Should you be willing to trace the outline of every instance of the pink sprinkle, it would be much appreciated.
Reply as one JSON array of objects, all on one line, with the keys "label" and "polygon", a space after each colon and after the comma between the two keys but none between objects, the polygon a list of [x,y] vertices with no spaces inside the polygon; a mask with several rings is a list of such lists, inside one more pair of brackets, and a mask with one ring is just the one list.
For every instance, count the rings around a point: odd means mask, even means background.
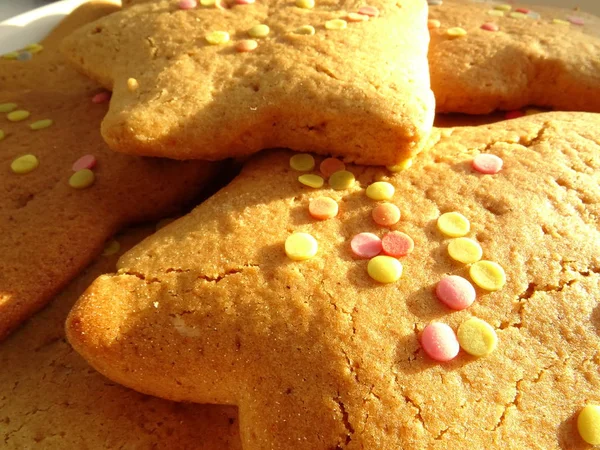
[{"label": "pink sprinkle", "polygon": [[472,167],[477,171],[484,174],[496,174],[502,169],[503,165],[503,160],[499,157],[495,155],[491,154],[487,154],[483,153],[485,154],[480,154],[475,157],[472,162]]},{"label": "pink sprinkle", "polygon": [[371,6],[364,6],[360,8],[359,8],[358,12],[359,14],[368,16],[373,17],[377,17],[379,16],[379,12],[378,8]]},{"label": "pink sprinkle", "polygon": [[458,310],[462,310],[467,308],[475,301],[476,295],[475,289],[469,281],[459,276],[453,275],[444,278],[437,284],[436,291],[436,295],[438,299],[451,309]]},{"label": "pink sprinkle", "polygon": [[481,25],[481,29],[488,31],[490,31],[495,32],[499,30],[499,26],[493,23],[483,23],[485,24]]},{"label": "pink sprinkle", "polygon": [[585,23],[584,19],[580,17],[574,16],[570,16],[566,19],[568,19],[568,21],[575,25],[584,25]]},{"label": "pink sprinkle", "polygon": [[507,111],[505,114],[505,119],[508,120],[522,117],[526,114],[523,111],[519,110],[514,110],[512,111]]},{"label": "pink sprinkle", "polygon": [[258,43],[254,40],[242,40],[237,43],[235,47],[237,51],[241,53],[244,52],[250,52],[256,49],[258,45]]},{"label": "pink sprinkle", "polygon": [[241,5],[247,5],[255,3],[255,0],[236,0],[236,4]]},{"label": "pink sprinkle", "polygon": [[382,242],[380,238],[374,234],[365,232],[355,235],[351,241],[351,248],[355,255],[361,258],[371,258],[377,256],[381,252],[382,248]]},{"label": "pink sprinkle", "polygon": [[111,93],[107,91],[104,91],[97,94],[92,97],[92,102],[96,104],[104,103],[110,100],[111,96]]},{"label": "pink sprinkle", "polygon": [[438,322],[434,322],[426,326],[421,335],[421,345],[429,357],[437,361],[445,362],[451,360],[456,357],[459,351],[459,344],[456,336],[453,330],[446,324]]},{"label": "pink sprinkle", "polygon": [[528,14],[530,11],[529,9],[525,8],[517,8],[516,7],[515,12],[519,12],[524,14]]},{"label": "pink sprinkle", "polygon": [[197,7],[197,1],[195,0],[180,0],[178,4],[179,8],[183,10],[185,10],[192,9]]},{"label": "pink sprinkle", "polygon": [[397,231],[392,231],[385,235],[382,240],[382,249],[385,254],[396,258],[405,256],[412,252],[414,248],[414,241],[407,234]]},{"label": "pink sprinkle", "polygon": [[83,156],[76,161],[72,166],[72,170],[76,172],[80,170],[87,169],[91,169],[96,166],[97,161],[96,157],[93,155],[89,154],[84,156]]}]

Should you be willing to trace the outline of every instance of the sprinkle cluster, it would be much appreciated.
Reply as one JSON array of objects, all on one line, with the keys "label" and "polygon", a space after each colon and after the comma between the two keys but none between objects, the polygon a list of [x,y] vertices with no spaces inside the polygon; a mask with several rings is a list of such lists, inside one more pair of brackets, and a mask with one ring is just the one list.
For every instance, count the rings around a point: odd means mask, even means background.
[{"label": "sprinkle cluster", "polygon": [[[497,347],[497,336],[493,327],[486,322],[476,317],[470,317],[459,326],[456,334],[448,325],[440,322],[435,322],[426,326],[421,336],[421,344],[425,352],[433,359],[439,361],[448,361],[457,356],[460,348],[472,355],[478,357],[488,355]],[[450,257],[457,262],[470,265],[469,270],[469,275],[473,282],[480,288],[487,291],[496,291],[502,288],[506,282],[506,276],[502,266],[492,261],[482,260],[483,250],[478,242],[470,238],[465,237],[470,231],[470,222],[465,216],[458,212],[453,211],[440,215],[437,222],[437,228],[443,234],[452,238],[448,244],[447,250]],[[438,282],[435,291],[436,297],[451,310],[463,310],[472,305],[476,298],[476,291],[472,284],[465,278],[455,275],[448,275]]]},{"label": "sprinkle cluster", "polygon": [[[540,20],[542,15],[527,8],[521,7],[514,7],[510,4],[495,4],[487,11],[487,15],[494,17],[505,17],[519,20],[526,19]],[[581,26],[585,25],[585,21],[582,17],[570,15],[563,18],[552,18],[548,23],[564,26],[574,25]],[[451,27],[446,29],[445,33],[448,38],[458,38],[466,36],[469,33],[463,27]],[[479,28],[486,31],[495,32],[501,31],[499,25],[493,22],[484,22]],[[428,29],[433,29],[440,28],[442,24],[439,20],[433,19],[428,20]],[[439,6],[444,3],[440,0],[428,0],[429,6]]]},{"label": "sprinkle cluster", "polygon": [[[346,13],[344,16],[329,20],[322,24],[325,30],[329,30],[334,31],[347,29],[349,23],[356,23],[365,22],[380,15],[379,9],[373,6],[365,5],[354,11]],[[257,24],[246,30],[247,38],[236,42],[234,47],[238,53],[243,53],[251,52],[259,48],[259,41],[268,37],[271,31],[267,24]],[[220,9],[227,9],[235,6],[255,4],[255,0],[236,0],[229,5],[222,0],[200,0],[200,2],[193,0],[180,0],[177,5],[180,10],[192,10],[201,7],[208,7]],[[224,45],[230,42],[232,34],[236,34],[225,30],[212,30],[205,35],[206,42],[210,45]],[[311,36],[316,34],[317,30],[313,25],[307,24],[290,31],[290,33],[298,35]],[[294,4],[296,8],[311,10],[315,8],[315,0],[296,0]]]},{"label": "sprinkle cluster", "polygon": [[[469,266],[469,277],[478,288],[490,292],[502,289],[506,282],[506,276],[502,266],[493,261],[483,259],[483,249],[477,241],[467,236],[471,230],[470,220],[458,211],[450,211],[438,216],[437,223],[438,232],[450,239],[447,246],[448,254],[455,262]],[[471,317],[460,324],[456,332],[444,322],[433,322],[425,327],[420,338],[421,345],[428,356],[437,361],[448,361],[456,357],[460,349],[476,357],[486,356],[496,349],[498,339],[494,328],[482,319]],[[354,255],[361,259],[368,259],[367,272],[372,279],[380,283],[394,283],[402,277],[403,267],[400,259],[410,254],[414,249],[414,241],[410,236],[399,230],[388,231],[381,239],[377,234],[366,231],[355,235],[350,241],[350,248]],[[347,189],[355,185],[355,177],[340,160],[333,158],[324,159],[319,167],[320,174],[310,173],[315,170],[316,164],[314,157],[309,154],[294,154],[288,163],[293,170],[303,172],[297,180],[305,186],[318,189],[325,185],[326,179],[332,189]],[[400,221],[401,213],[398,207],[391,201],[395,194],[395,187],[387,181],[377,181],[367,186],[364,194],[376,203],[371,212],[373,222],[380,227],[392,227]],[[436,298],[451,310],[464,310],[475,302],[477,295],[476,289],[470,281],[457,275],[447,275],[439,281],[435,290]],[[308,233],[298,232],[290,235],[285,242],[285,252],[290,259],[297,261],[310,259],[318,253],[318,241]],[[337,202],[330,197],[322,196],[312,199],[308,207],[309,213],[315,220],[327,220],[337,216],[339,209]],[[476,156],[472,161],[473,169],[485,175],[497,174],[503,167],[503,160],[496,155],[484,153]],[[408,161],[396,166],[388,167],[392,171],[400,171],[411,166],[412,162]]]},{"label": "sprinkle cluster", "polygon": [[[89,154],[81,157],[73,163],[72,168],[73,174],[69,177],[68,184],[75,189],[83,189],[92,185],[95,180],[95,175],[92,169],[96,166],[97,161],[95,156]],[[24,154],[13,159],[10,165],[10,170],[15,174],[22,175],[27,174],[35,170],[39,167],[40,162],[37,156],[32,154]],[[0,106],[0,113],[6,114],[6,120],[13,122],[19,122],[27,120],[31,115],[30,111],[24,109],[20,109],[16,103],[2,103]],[[52,119],[40,119],[29,123],[29,128],[33,131],[43,130],[51,127],[54,123]],[[94,103],[101,103],[108,100],[110,96],[103,92],[91,98]],[[0,129],[0,141],[7,137],[4,131]]]},{"label": "sprinkle cluster", "polygon": [[[401,277],[403,269],[399,259],[411,253],[414,248],[414,241],[407,234],[400,231],[389,231],[381,238],[372,232],[363,232],[356,235],[350,240],[350,248],[354,255],[361,259],[368,259],[367,272],[372,279],[381,283],[393,283]],[[333,190],[345,190],[355,185],[355,175],[347,170],[343,162],[335,158],[325,158],[319,166],[319,174],[311,173],[304,173],[298,177],[298,181],[305,186],[317,189],[323,187],[326,181]],[[366,196],[377,203],[371,211],[372,220],[377,225],[383,227],[391,227],[399,222],[401,215],[399,208],[391,202],[396,190],[393,185],[384,181],[378,181],[369,185],[364,192]],[[295,260],[308,259],[316,255],[318,248],[317,241],[307,233],[295,233],[289,236],[285,244],[285,251],[289,258]],[[311,200],[308,207],[310,216],[318,220],[326,220],[337,216],[339,209],[337,202],[330,197],[322,196]],[[289,161],[291,169],[301,172],[312,172],[316,166],[315,158],[309,154],[294,154]],[[394,171],[400,171],[412,165],[411,161],[406,161],[401,164],[389,167]]]}]

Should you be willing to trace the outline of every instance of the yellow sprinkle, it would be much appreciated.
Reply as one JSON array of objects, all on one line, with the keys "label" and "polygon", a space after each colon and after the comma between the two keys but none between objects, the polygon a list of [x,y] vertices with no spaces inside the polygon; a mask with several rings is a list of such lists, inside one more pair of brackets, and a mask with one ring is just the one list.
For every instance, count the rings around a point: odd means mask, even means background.
[{"label": "yellow sprinkle", "polygon": [[313,0],[296,0],[295,5],[300,8],[306,9],[310,9],[314,8],[315,4],[315,1]]},{"label": "yellow sprinkle", "polygon": [[30,112],[25,110],[16,110],[7,114],[7,117],[9,121],[16,122],[21,121],[26,119],[30,116]]},{"label": "yellow sprinkle", "polygon": [[285,251],[287,256],[294,261],[300,261],[309,259],[315,256],[318,250],[318,243],[314,237],[307,233],[298,232],[291,235],[285,240]]},{"label": "yellow sprinkle", "polygon": [[314,169],[315,165],[315,161],[312,155],[308,154],[296,154],[290,158],[290,167],[295,170],[300,171],[310,171]]},{"label": "yellow sprinkle", "polygon": [[461,348],[471,355],[479,357],[486,356],[496,349],[498,340],[497,335],[493,327],[483,320],[473,317],[460,324],[458,328],[457,333],[457,337]]},{"label": "yellow sprinkle", "polygon": [[553,25],[554,24],[563,25],[570,25],[570,22],[556,18],[552,20]]},{"label": "yellow sprinkle", "polygon": [[471,264],[480,260],[482,256],[482,249],[479,243],[472,239],[463,237],[458,237],[460,238],[452,239],[448,245],[448,252],[451,258],[465,264]]},{"label": "yellow sprinkle", "polygon": [[29,125],[32,130],[39,130],[44,129],[50,127],[53,123],[54,122],[50,119],[42,119],[44,120],[39,120],[34,122]]},{"label": "yellow sprinkle", "polygon": [[82,189],[86,188],[90,186],[94,183],[95,179],[94,173],[88,169],[83,169],[76,172],[70,177],[69,182],[70,186],[76,189]]},{"label": "yellow sprinkle", "polygon": [[200,4],[203,6],[215,6],[217,2],[217,0],[200,0]]},{"label": "yellow sprinkle", "polygon": [[453,27],[448,29],[447,28],[446,34],[450,37],[461,37],[466,36],[467,32],[466,30],[460,27]]},{"label": "yellow sprinkle", "polygon": [[355,178],[353,173],[345,170],[341,170],[333,173],[329,179],[329,184],[333,189],[338,190],[342,190],[347,189],[353,186],[355,182]]},{"label": "yellow sprinkle", "polygon": [[502,288],[506,282],[506,276],[503,268],[497,263],[490,261],[482,260],[471,265],[469,272],[471,279],[481,288],[490,291],[496,291]]},{"label": "yellow sprinkle", "polygon": [[499,5],[495,5],[494,8],[495,10],[504,11],[510,11],[512,8],[512,6],[508,4],[501,4]]},{"label": "yellow sprinkle", "polygon": [[163,228],[176,220],[175,218],[166,218],[157,222],[155,229],[157,231]]},{"label": "yellow sprinkle", "polygon": [[407,159],[402,162],[398,164],[390,166],[387,166],[387,169],[392,172],[400,172],[405,170],[409,168],[413,165],[413,160],[411,159]]},{"label": "yellow sprinkle", "polygon": [[586,405],[581,411],[578,416],[577,425],[579,433],[583,440],[589,444],[594,445],[600,445],[600,406],[596,405]]},{"label": "yellow sprinkle", "polygon": [[11,60],[15,60],[18,58],[19,54],[18,52],[10,52],[8,53],[2,55],[2,56],[4,59]]},{"label": "yellow sprinkle", "polygon": [[314,188],[320,188],[322,187],[324,183],[324,179],[320,176],[312,174],[304,174],[306,175],[301,175],[298,179],[301,183],[307,186]]},{"label": "yellow sprinkle", "polygon": [[314,35],[316,31],[314,27],[310,25],[305,25],[298,27],[294,32],[295,34],[304,35]]},{"label": "yellow sprinkle", "polygon": [[270,33],[270,29],[268,25],[264,24],[259,24],[252,27],[248,30],[249,37],[250,36],[254,38],[262,38],[266,37]]},{"label": "yellow sprinkle", "polygon": [[230,39],[230,36],[228,32],[222,31],[214,31],[209,33],[204,37],[209,44],[214,45],[219,45],[227,43]]},{"label": "yellow sprinkle", "polygon": [[11,169],[13,173],[20,174],[25,174],[31,172],[39,166],[39,161],[37,157],[31,154],[27,154],[22,156],[21,156],[12,161],[11,165]]},{"label": "yellow sprinkle", "polygon": [[457,212],[450,212],[442,214],[438,219],[437,224],[438,229],[444,234],[451,237],[461,237],[467,234],[470,230],[470,221],[464,216]]},{"label": "yellow sprinkle", "polygon": [[0,113],[8,113],[13,111],[17,108],[17,104],[15,103],[2,103],[4,104],[0,104]]},{"label": "yellow sprinkle", "polygon": [[368,186],[366,190],[366,195],[370,198],[377,201],[390,200],[394,196],[395,190],[394,186],[388,182],[378,181]]},{"label": "yellow sprinkle", "polygon": [[490,15],[498,17],[502,17],[505,16],[505,12],[504,11],[496,10],[489,10],[487,13]]},{"label": "yellow sprinkle", "polygon": [[130,78],[127,80],[127,84],[128,90],[132,92],[138,89],[139,87],[139,82],[134,78]]},{"label": "yellow sprinkle", "polygon": [[0,129],[0,141],[4,139],[5,138],[5,134],[3,130]]},{"label": "yellow sprinkle", "polygon": [[342,30],[347,28],[347,23],[345,20],[341,19],[334,19],[325,22],[325,28],[329,30]]},{"label": "yellow sprinkle", "polygon": [[117,240],[113,239],[106,244],[106,245],[102,253],[103,256],[110,256],[115,254],[119,252],[120,248],[120,244]]},{"label": "yellow sprinkle", "polygon": [[32,54],[35,54],[41,52],[44,48],[41,44],[35,43],[31,44],[30,44],[25,47],[24,50],[28,51]]},{"label": "yellow sprinkle", "polygon": [[516,12],[512,12],[508,15],[512,18],[519,19],[527,19],[528,17],[528,15],[518,11]]},{"label": "yellow sprinkle", "polygon": [[391,283],[396,281],[401,277],[403,268],[400,262],[395,258],[388,256],[379,255],[371,259],[368,264],[367,269],[369,276],[380,283]]}]

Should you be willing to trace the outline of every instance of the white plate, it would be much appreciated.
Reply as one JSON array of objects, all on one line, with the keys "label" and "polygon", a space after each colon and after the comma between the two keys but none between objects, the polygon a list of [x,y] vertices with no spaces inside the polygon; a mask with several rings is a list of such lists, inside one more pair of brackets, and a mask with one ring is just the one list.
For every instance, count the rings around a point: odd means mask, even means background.
[{"label": "white plate", "polygon": [[[42,39],[59,23],[61,19],[87,0],[64,0],[45,6],[14,17],[0,23],[0,54],[19,49],[31,43],[38,42]],[[507,3],[539,4],[572,8],[579,7],[585,11],[600,15],[600,0],[526,0],[522,1],[505,0],[501,1]]]},{"label": "white plate", "polygon": [[77,7],[88,0],[63,0],[27,12],[11,18],[0,23],[0,54],[15,50],[22,48],[28,44],[38,42],[44,38],[62,19]]}]

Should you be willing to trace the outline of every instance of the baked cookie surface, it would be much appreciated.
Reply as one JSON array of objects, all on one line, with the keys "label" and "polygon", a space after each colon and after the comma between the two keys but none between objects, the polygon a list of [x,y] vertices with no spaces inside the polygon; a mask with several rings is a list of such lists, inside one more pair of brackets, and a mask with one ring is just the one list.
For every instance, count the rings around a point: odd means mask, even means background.
[{"label": "baked cookie surface", "polygon": [[[393,175],[383,168],[347,167],[357,181],[314,189],[301,184],[299,178],[316,186],[317,170],[302,173],[289,167],[291,152],[263,153],[250,161],[235,181],[190,213],[141,243],[118,261],[119,273],[98,278],[83,295],[67,318],[67,335],[74,348],[106,377],[142,392],[179,401],[237,404],[239,408],[242,445],[245,449],[424,448],[589,448],[579,436],[574,422],[583,405],[600,402],[599,343],[600,215],[600,115],[582,113],[546,113],[491,125],[434,131],[438,144],[415,159],[411,169]],[[473,316],[487,322],[498,339],[496,350],[478,359],[462,350],[455,359],[442,363],[429,358],[420,344],[426,325],[440,321],[455,330]],[[400,231],[413,238],[414,251],[401,259],[402,278],[386,284],[373,280],[398,274],[389,268],[353,254],[353,238],[364,231],[385,239],[389,231]],[[466,235],[480,244],[484,259],[500,265],[502,269],[460,263],[449,256],[450,239],[439,231],[464,227],[460,220],[439,225],[440,215],[458,211],[471,222]],[[436,298],[436,286],[448,274],[461,276],[477,285],[475,303],[460,312],[449,309]],[[386,198],[400,209],[401,217],[395,225],[379,226],[374,221],[374,208],[382,204],[372,198]],[[308,213],[317,197],[328,197],[336,202],[340,212],[326,220],[316,220]],[[501,157],[504,166],[494,175],[472,169],[479,154]],[[311,170],[310,157],[291,161],[296,168]]]},{"label": "baked cookie surface", "polygon": [[578,11],[520,4],[506,5],[489,2],[476,2],[469,0],[445,0],[439,5],[431,4],[429,11],[431,40],[429,55],[432,88],[436,96],[436,108],[438,112],[460,112],[472,114],[486,114],[497,109],[513,110],[532,105],[567,111],[585,111],[600,112],[600,18]]},{"label": "baked cookie surface", "polygon": [[[212,406],[174,403],[142,395],[111,382],[90,368],[64,339],[64,322],[70,308],[87,286],[99,275],[113,270],[119,253],[101,256],[87,268],[47,307],[0,345],[0,418],[0,438],[3,449],[14,450],[41,448],[48,450],[78,449],[95,450],[168,448],[172,449],[231,450],[240,449],[237,414],[234,407]],[[122,253],[154,231],[154,226],[125,231],[117,237]]]},{"label": "baked cookie surface", "polygon": [[[135,222],[157,219],[172,213],[192,200],[217,173],[219,167],[213,163],[199,162],[188,163],[115,154],[106,146],[99,133],[100,122],[107,109],[106,103],[93,103],[93,94],[100,90],[97,86],[91,90],[89,81],[80,81],[83,77],[70,68],[49,74],[42,70],[55,56],[58,65],[64,67],[61,54],[51,47],[43,50],[46,54],[39,64],[24,67],[17,61],[7,61],[6,72],[11,70],[29,80],[29,90],[0,91],[0,229],[0,246],[2,253],[0,260],[0,339],[42,307],[102,250],[107,239],[125,225]],[[59,81],[63,88],[73,82],[70,89],[47,90],[45,76]],[[65,24],[74,27],[77,22],[67,18]],[[89,17],[76,11],[75,17]],[[96,5],[82,7],[88,11]]]},{"label": "baked cookie surface", "polygon": [[312,8],[302,8],[287,0],[270,0],[247,4],[223,3],[180,10],[179,2],[163,0],[135,4],[118,13],[84,27],[65,40],[63,49],[73,63],[82,71],[113,91],[110,109],[102,125],[103,136],[111,148],[124,152],[181,159],[199,158],[212,160],[251,154],[265,148],[282,147],[340,156],[347,161],[368,164],[393,164],[420,151],[431,129],[434,108],[426,57],[429,37],[426,28],[427,5],[420,0],[405,0],[400,7],[392,0],[372,1],[367,14],[357,15],[364,3],[356,1],[320,1]]}]

